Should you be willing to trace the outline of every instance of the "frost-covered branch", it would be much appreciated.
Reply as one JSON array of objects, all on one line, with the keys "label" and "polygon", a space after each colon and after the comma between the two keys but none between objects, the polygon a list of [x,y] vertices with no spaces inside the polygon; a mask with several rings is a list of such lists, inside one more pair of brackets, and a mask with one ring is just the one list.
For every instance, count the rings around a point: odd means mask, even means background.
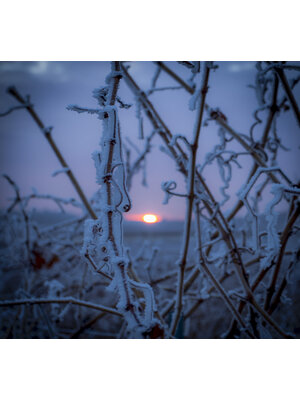
[{"label": "frost-covered branch", "polygon": [[178,264],[179,269],[178,274],[178,278],[175,308],[174,314],[170,328],[172,335],[175,335],[182,309],[182,304],[184,289],[184,276],[190,240],[190,234],[194,200],[195,173],[196,169],[196,159],[199,139],[203,116],[205,100],[208,89],[208,83],[210,71],[210,66],[208,62],[205,67],[204,75],[201,87],[201,98],[198,105],[197,114],[193,135],[193,140],[191,146],[191,150],[190,161],[188,169],[187,194],[188,196],[182,243],[181,253],[179,257]]},{"label": "frost-covered branch", "polygon": [[[45,220],[33,212],[28,215],[29,250],[33,263],[24,262],[24,251],[26,236],[23,213],[12,212],[18,205],[28,214],[29,204],[33,198],[53,200],[63,211],[65,205],[83,206],[74,200],[34,193],[27,196],[16,195],[5,214],[0,239],[5,245],[3,271],[24,271],[28,263],[25,292],[17,291],[15,300],[8,300],[19,309],[17,314],[9,305],[3,312],[6,328],[4,333],[13,337],[35,335],[35,329],[42,329],[37,335],[47,335],[55,332],[64,337],[100,335],[141,338],[185,337],[194,336],[198,318],[198,307],[205,304],[200,313],[210,309],[212,302],[206,301],[213,297],[222,311],[217,335],[223,337],[292,337],[286,331],[285,318],[276,320],[280,313],[271,314],[287,301],[286,293],[292,283],[294,267],[300,258],[296,247],[300,226],[296,226],[299,212],[299,183],[294,184],[284,172],[284,165],[280,164],[281,151],[287,151],[285,137],[280,131],[282,114],[289,118],[290,98],[285,90],[279,97],[281,79],[275,68],[287,74],[286,79],[292,92],[300,77],[291,80],[283,62],[258,63],[255,87],[258,103],[245,134],[229,125],[229,116],[216,107],[211,107],[205,102],[209,71],[215,67],[210,63],[191,61],[182,63],[181,73],[184,79],[172,70],[171,64],[157,63],[149,86],[141,89],[124,63],[114,62],[104,84],[92,92],[98,106],[92,108],[76,105],[68,106],[69,110],[96,116],[103,126],[99,148],[91,155],[94,161],[99,189],[90,202],[98,215],[85,221],[86,216],[44,227]],[[134,175],[141,170],[146,183],[146,164],[155,139],[162,140],[159,149],[171,157],[174,167],[186,185],[186,191],[176,189],[178,180],[175,176],[162,178],[166,204],[171,196],[185,199],[187,205],[181,247],[176,265],[167,253],[167,246],[160,252],[149,243],[142,246],[136,243],[138,251],[123,247],[123,213],[131,209],[131,201],[128,192]],[[195,127],[191,138],[183,131],[178,135],[169,128],[169,122],[163,118],[160,108],[150,101],[150,96],[158,97],[161,91],[182,88],[191,95],[186,105],[190,110],[195,110]],[[122,154],[121,108],[127,109],[131,106],[118,97],[119,84],[124,80],[133,94],[138,123],[136,127],[138,142],[128,139],[129,145]],[[242,161],[247,158],[254,161],[244,185],[238,193],[238,201],[230,211],[226,206],[235,185],[235,176],[246,169]],[[209,133],[208,125],[219,137],[203,157],[197,159],[197,146],[200,134]],[[19,300],[46,301],[45,289],[48,294],[52,331],[45,317],[40,318],[39,307],[35,306],[29,315],[29,303],[19,304]],[[105,292],[109,298],[111,307],[122,319],[113,319],[113,314],[81,303],[95,304]],[[174,86],[162,82],[165,72],[175,81]],[[54,174],[70,172],[69,166],[60,166]],[[281,211],[287,203],[290,209],[285,211],[285,223],[282,227]],[[69,313],[72,302],[62,303],[71,299],[81,304]],[[247,213],[243,218],[235,218],[242,206]],[[35,119],[45,136],[51,135],[51,128],[42,128]],[[218,180],[207,178],[213,167]],[[34,108],[29,102],[19,107]],[[78,247],[82,242],[82,234],[84,238],[81,253]],[[195,217],[195,229],[192,229],[192,218]],[[271,197],[264,206],[265,195]],[[227,323],[230,330],[224,335]],[[259,213],[265,205],[263,216]]]},{"label": "frost-covered branch", "polygon": [[196,230],[197,234],[198,246],[197,253],[198,257],[197,261],[199,269],[203,269],[205,273],[209,278],[213,284],[216,290],[220,294],[224,301],[227,306],[232,313],[234,317],[240,324],[247,335],[253,338],[254,337],[250,331],[238,310],[237,310],[229,297],[222,286],[220,282],[216,279],[214,275],[209,268],[206,263],[204,254],[202,250],[201,235],[200,220],[199,207],[200,206],[196,205]]},{"label": "frost-covered branch", "polygon": [[20,103],[25,107],[44,135],[59,161],[61,165],[64,169],[69,169],[66,173],[80,198],[85,206],[87,210],[93,219],[96,219],[97,217],[90,205],[81,187],[69,166],[65,160],[61,152],[57,146],[51,134],[52,128],[47,128],[43,123],[35,111],[32,105],[27,102],[20,94],[15,87],[9,87],[6,91],[10,94]]},{"label": "frost-covered branch", "polygon": [[[35,191],[35,192],[27,196],[23,196],[20,200],[24,205],[24,207],[27,207],[31,200],[36,199],[46,200],[50,200],[57,204],[57,205],[62,212],[65,212],[62,206],[63,205],[71,205],[77,208],[78,208],[82,209],[84,206],[73,198],[68,199],[66,198],[61,198],[56,196],[50,195],[40,194]],[[10,208],[11,211],[14,207],[14,205],[13,204]]]},{"label": "frost-covered branch", "polygon": [[292,231],[293,226],[299,216],[300,212],[300,201],[298,203],[295,210],[291,216],[281,236],[280,243],[280,250],[275,267],[273,270],[273,274],[268,287],[264,306],[265,310],[268,310],[276,287],[276,283],[278,278],[281,265],[287,243]]},{"label": "frost-covered branch", "polygon": [[31,252],[30,233],[29,222],[29,218],[22,203],[22,201],[19,188],[15,182],[7,175],[3,175],[3,176],[9,183],[13,188],[15,190],[16,196],[14,202],[7,212],[11,212],[13,208],[16,204],[20,204],[20,209],[24,219],[25,227],[25,243],[27,251],[27,255],[30,265],[31,263]]},{"label": "frost-covered branch", "polygon": [[[265,126],[260,143],[262,149],[264,149],[266,145],[268,140],[268,136],[274,119],[278,111],[277,103],[278,85],[278,78],[275,74],[272,95],[272,99],[269,107],[269,111],[267,119]],[[228,215],[228,221],[231,221],[242,207],[243,207],[244,203],[240,200],[239,200],[236,205]],[[249,174],[247,180],[247,184],[250,180],[256,172],[259,167],[255,162]]]},{"label": "frost-covered branch", "polygon": [[[299,107],[292,91],[289,84],[285,74],[282,68],[276,67],[274,69],[278,75],[283,86],[290,103],[293,110],[299,126],[300,126],[300,112]],[[300,68],[297,69],[300,70]]]},{"label": "frost-covered branch", "polygon": [[[136,83],[125,68],[123,67],[124,76],[129,86],[133,90],[135,94],[138,94],[143,101],[143,105],[151,122],[153,125],[154,129],[158,129],[160,125],[163,126],[164,131],[160,130],[159,134],[168,147],[170,154],[176,162],[180,171],[186,176],[187,176],[186,164],[188,157],[183,151],[177,142],[176,149],[170,145],[170,140],[173,136],[152,105],[143,92],[141,91]],[[205,192],[215,208],[215,212],[208,202],[203,200],[203,202],[208,211],[212,216],[216,223],[225,241],[230,249],[234,248],[232,243],[229,239],[230,230],[225,218],[213,197],[213,196],[200,174],[196,171],[197,178],[201,186],[203,187]],[[198,275],[197,271],[194,272],[189,281],[189,285],[195,280]],[[167,310],[172,308],[175,303],[171,302],[167,309],[163,313],[164,317],[168,311]],[[245,274],[243,271],[242,276],[246,287],[249,289],[245,280]],[[222,221],[222,223],[216,218],[216,214],[219,214]],[[177,154],[176,150],[180,152],[180,156]],[[239,265],[243,270],[242,264]]]},{"label": "frost-covered branch", "polygon": [[118,312],[118,310],[108,307],[88,302],[84,301],[78,300],[72,297],[67,297],[63,298],[61,297],[59,298],[30,298],[14,300],[10,300],[0,301],[0,307],[8,307],[29,304],[27,305],[44,304],[54,304],[52,303],[61,304],[72,304],[89,308],[102,311],[108,313],[118,316],[123,317],[122,313]]},{"label": "frost-covered branch", "polygon": [[130,210],[131,202],[127,192],[125,176],[125,168],[122,156],[122,145],[118,112],[115,104],[119,82],[123,75],[121,71],[119,62],[112,62],[112,71],[106,79],[108,86],[95,93],[99,105],[103,107],[97,112],[98,116],[103,122],[103,133],[101,143],[102,151],[97,151],[93,153],[96,168],[97,180],[100,186],[99,193],[101,200],[99,218],[95,221],[86,221],[84,244],[82,252],[88,259],[95,270],[99,273],[103,265],[108,265],[113,272],[113,278],[109,288],[117,290],[119,299],[117,307],[123,315],[127,323],[127,329],[136,335],[142,334],[150,328],[153,319],[154,305],[152,290],[149,286],[144,293],[145,301],[145,307],[142,313],[132,290],[144,284],[129,280],[128,273],[128,261],[124,252],[123,241],[122,213]]}]

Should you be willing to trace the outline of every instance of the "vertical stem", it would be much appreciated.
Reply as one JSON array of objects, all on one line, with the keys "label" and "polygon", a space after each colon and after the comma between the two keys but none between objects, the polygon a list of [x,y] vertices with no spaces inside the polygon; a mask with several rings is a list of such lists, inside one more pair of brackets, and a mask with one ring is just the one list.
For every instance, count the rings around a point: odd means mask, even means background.
[{"label": "vertical stem", "polygon": [[298,203],[298,205],[296,209],[290,218],[285,228],[281,238],[281,243],[280,252],[274,269],[273,274],[268,287],[267,290],[267,295],[265,300],[264,309],[267,310],[269,309],[272,298],[275,291],[276,284],[278,277],[284,253],[291,231],[293,225],[297,219],[300,213],[300,203]]},{"label": "vertical stem", "polygon": [[242,317],[239,310],[237,310],[225,291],[222,286],[215,277],[206,264],[202,249],[201,236],[200,221],[200,217],[199,206],[197,203],[196,208],[196,225],[197,231],[198,247],[197,251],[198,255],[198,265],[203,269],[205,273],[212,282],[214,287],[220,294],[229,310],[233,315],[235,319],[239,322],[247,334],[252,338],[254,337],[247,327],[247,326]]},{"label": "vertical stem", "polygon": [[[117,257],[123,256],[123,246],[118,247],[115,238],[113,228],[113,214],[118,211],[112,200],[112,192],[113,188],[111,179],[107,179],[105,182],[107,195],[107,205],[110,211],[107,211],[108,229],[108,239],[112,244],[116,258]],[[126,277],[125,262],[121,261],[114,264],[120,274],[126,301],[126,311],[130,312],[138,325],[142,325],[131,301],[130,295],[130,291]],[[115,111],[107,116],[110,118],[114,118],[113,123],[113,131],[109,140],[109,153],[106,168],[106,172],[107,176],[112,176],[113,171],[113,167],[112,163],[114,150],[117,140],[120,140],[119,145],[121,149],[121,138],[117,136],[116,131],[119,127]],[[112,106],[115,104],[119,82],[122,77],[120,63],[117,61],[112,63],[112,77],[113,83],[110,85],[106,104]],[[120,229],[123,229],[122,222]],[[110,209],[112,206],[114,210]]]},{"label": "vertical stem", "polygon": [[191,147],[191,154],[188,172],[188,202],[186,212],[184,231],[182,249],[180,258],[178,262],[179,269],[178,274],[178,282],[174,316],[171,325],[171,334],[174,335],[178,324],[182,308],[182,304],[184,284],[184,275],[189,245],[192,214],[194,197],[195,170],[198,145],[203,115],[205,100],[208,89],[208,82],[210,71],[210,67],[206,65],[203,82],[201,90],[201,99],[194,132],[194,138]]}]

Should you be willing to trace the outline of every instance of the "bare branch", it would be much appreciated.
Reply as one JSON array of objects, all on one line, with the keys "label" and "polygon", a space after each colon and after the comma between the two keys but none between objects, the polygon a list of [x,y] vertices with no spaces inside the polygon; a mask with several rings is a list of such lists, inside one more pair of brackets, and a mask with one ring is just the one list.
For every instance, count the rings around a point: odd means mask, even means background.
[{"label": "bare branch", "polygon": [[45,126],[31,105],[27,103],[24,99],[19,93],[15,87],[9,87],[6,91],[10,94],[25,107],[44,135],[59,161],[62,167],[68,169],[67,174],[77,193],[85,206],[87,210],[93,219],[97,219],[96,215],[92,209],[82,189],[69,166],[65,160],[61,152],[58,148],[54,140],[51,135],[51,129],[45,127]]},{"label": "bare branch", "polygon": [[118,316],[123,317],[122,313],[121,313],[115,309],[100,305],[84,301],[78,300],[72,297],[67,297],[63,298],[30,298],[15,300],[10,300],[0,301],[0,307],[8,307],[29,304],[27,305],[44,304],[54,304],[52,303],[61,304],[72,304],[98,310]]}]

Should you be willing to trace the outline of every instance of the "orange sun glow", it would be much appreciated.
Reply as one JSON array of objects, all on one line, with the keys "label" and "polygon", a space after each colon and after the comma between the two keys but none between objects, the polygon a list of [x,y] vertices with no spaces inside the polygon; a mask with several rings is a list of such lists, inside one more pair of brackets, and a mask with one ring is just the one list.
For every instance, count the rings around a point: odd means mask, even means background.
[{"label": "orange sun glow", "polygon": [[150,214],[144,214],[142,218],[145,223],[149,223],[149,224],[158,222],[158,219],[156,215]]}]

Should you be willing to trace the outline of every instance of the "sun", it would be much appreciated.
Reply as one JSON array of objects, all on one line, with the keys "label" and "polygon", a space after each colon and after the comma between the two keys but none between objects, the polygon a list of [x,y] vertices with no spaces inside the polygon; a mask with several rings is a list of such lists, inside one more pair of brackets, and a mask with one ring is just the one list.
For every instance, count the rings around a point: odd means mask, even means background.
[{"label": "sun", "polygon": [[156,215],[150,214],[144,214],[142,218],[145,223],[149,223],[150,224],[158,222],[158,217]]}]

